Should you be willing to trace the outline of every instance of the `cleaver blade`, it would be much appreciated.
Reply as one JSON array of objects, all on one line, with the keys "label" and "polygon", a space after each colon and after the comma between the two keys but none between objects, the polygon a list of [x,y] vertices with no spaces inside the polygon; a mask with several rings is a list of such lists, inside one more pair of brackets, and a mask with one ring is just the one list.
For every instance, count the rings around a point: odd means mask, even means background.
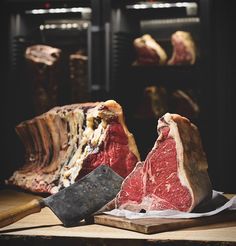
[{"label": "cleaver blade", "polygon": [[80,221],[95,213],[114,198],[120,190],[123,178],[111,169],[108,165],[102,164],[85,176],[70,186],[46,198],[37,198],[26,204],[0,213],[0,228],[13,223],[33,213],[40,212],[43,207],[49,207],[56,216],[58,217],[65,227],[69,227],[79,225]]},{"label": "cleaver blade", "polygon": [[123,178],[114,172],[111,168],[106,165],[101,165],[95,169],[87,175],[75,183],[61,191],[45,199],[44,200],[45,205],[49,207],[56,215],[62,222],[65,227],[78,225],[81,220],[87,217],[96,212],[116,196],[120,189]]}]

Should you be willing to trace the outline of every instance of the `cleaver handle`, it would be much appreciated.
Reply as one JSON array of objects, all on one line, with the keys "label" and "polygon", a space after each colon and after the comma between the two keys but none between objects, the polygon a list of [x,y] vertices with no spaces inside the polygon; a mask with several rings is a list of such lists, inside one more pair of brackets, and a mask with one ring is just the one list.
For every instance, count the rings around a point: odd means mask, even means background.
[{"label": "cleaver handle", "polygon": [[43,207],[45,207],[44,203],[42,199],[33,199],[33,200],[23,205],[18,206],[7,210],[0,213],[0,228],[4,227],[13,223],[31,214],[35,213],[40,212]]}]

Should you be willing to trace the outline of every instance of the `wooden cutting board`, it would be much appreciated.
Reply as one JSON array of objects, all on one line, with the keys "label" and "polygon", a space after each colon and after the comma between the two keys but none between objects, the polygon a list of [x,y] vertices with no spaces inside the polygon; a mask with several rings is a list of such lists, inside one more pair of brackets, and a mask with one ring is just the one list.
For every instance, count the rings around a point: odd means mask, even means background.
[{"label": "wooden cutting board", "polygon": [[115,227],[118,228],[130,230],[147,234],[162,232],[167,231],[176,230],[191,227],[202,226],[206,225],[223,223],[232,221],[236,221],[236,211],[226,211],[222,213],[212,216],[199,218],[189,219],[167,219],[151,218],[129,219],[108,215],[98,215],[94,216],[94,223],[97,224]]}]

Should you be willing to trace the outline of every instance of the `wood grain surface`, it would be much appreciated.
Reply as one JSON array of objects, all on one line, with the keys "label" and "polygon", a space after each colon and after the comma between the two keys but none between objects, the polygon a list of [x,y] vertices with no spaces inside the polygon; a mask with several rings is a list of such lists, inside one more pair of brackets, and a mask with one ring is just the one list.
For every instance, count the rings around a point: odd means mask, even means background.
[{"label": "wood grain surface", "polygon": [[205,225],[216,224],[220,223],[236,221],[236,211],[229,211],[213,216],[190,219],[177,219],[155,218],[151,218],[129,219],[107,215],[96,215],[94,218],[94,222],[97,224],[105,225],[134,231],[148,234],[176,230]]},{"label": "wood grain surface", "polygon": [[[73,244],[76,240],[77,245],[81,245],[78,243],[93,240],[97,242],[100,240],[107,243],[102,245],[116,245],[113,243],[124,240],[139,242],[155,242],[159,245],[167,241],[171,243],[180,242],[178,245],[187,245],[183,242],[192,242],[209,245],[236,245],[236,220],[224,222],[181,229],[149,234],[141,233],[136,231],[126,230],[109,226],[105,226],[97,224],[86,224],[82,221],[80,226],[68,228],[63,227],[62,224],[49,208],[43,208],[41,212],[30,215],[20,220],[13,224],[0,229],[0,245],[8,245],[5,240],[12,240],[16,246],[20,238],[25,243],[25,238],[32,238],[33,241],[35,238],[40,242],[39,238],[55,241],[58,238],[67,245],[66,242],[70,239],[74,239]],[[8,190],[0,190],[0,212],[6,209],[11,208],[17,205],[21,205],[35,198],[34,195],[8,189]],[[37,245],[35,241],[34,244],[24,244],[25,245]],[[110,244],[106,242],[111,242]]]}]

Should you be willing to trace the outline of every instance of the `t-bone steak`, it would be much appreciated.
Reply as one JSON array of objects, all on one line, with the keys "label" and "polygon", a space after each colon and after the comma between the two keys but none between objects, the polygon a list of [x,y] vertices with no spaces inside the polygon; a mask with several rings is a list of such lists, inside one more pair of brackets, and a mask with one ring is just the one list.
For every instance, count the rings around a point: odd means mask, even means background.
[{"label": "t-bone steak", "polygon": [[191,64],[194,64],[196,60],[196,46],[191,34],[188,32],[182,31],[178,31],[174,33],[173,33],[171,37],[171,41],[173,48],[173,52],[171,57],[169,61],[168,62],[169,65]]},{"label": "t-bone steak", "polygon": [[152,38],[150,34],[147,34],[135,39],[133,43],[135,49],[137,54],[137,60],[135,64],[136,65],[162,65],[166,63],[167,59],[167,55],[165,51],[156,40]]},{"label": "t-bone steak", "polygon": [[16,130],[25,147],[25,163],[20,170],[16,170],[6,183],[14,185],[33,192],[54,193],[61,189],[70,185],[97,167],[101,164],[107,164],[122,177],[126,177],[133,169],[140,158],[134,137],[129,131],[125,123],[122,108],[118,103],[113,100],[109,100],[104,102],[94,102],[68,105],[54,108],[45,113],[30,120],[23,122],[16,126]]},{"label": "t-bone steak", "polygon": [[208,166],[205,153],[202,146],[200,135],[197,127],[186,118],[176,114],[167,113],[159,119],[157,128],[159,135],[152,149],[147,156],[145,162],[138,162],[135,168],[126,178],[123,182],[121,189],[115,200],[116,208],[121,209],[125,209],[137,212],[141,211],[160,210],[168,209],[191,212],[201,201],[211,197],[211,193],[212,189],[210,180],[208,174]]}]

